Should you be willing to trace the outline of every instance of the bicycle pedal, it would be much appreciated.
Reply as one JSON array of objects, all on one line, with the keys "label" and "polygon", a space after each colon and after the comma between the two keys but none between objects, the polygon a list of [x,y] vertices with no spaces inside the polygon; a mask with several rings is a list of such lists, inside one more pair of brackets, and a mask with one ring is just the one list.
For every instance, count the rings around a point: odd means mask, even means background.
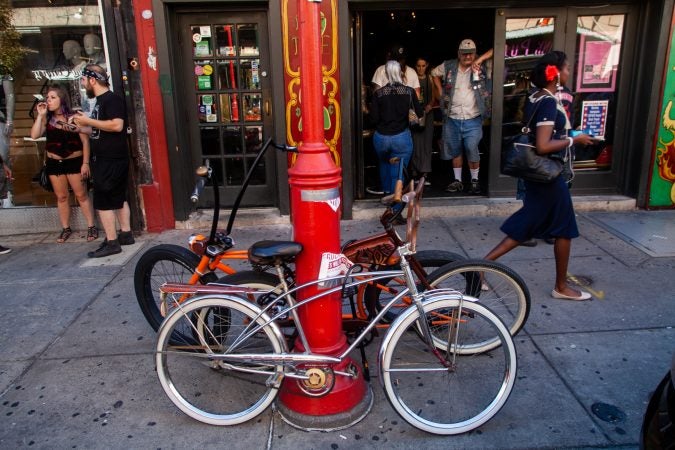
[{"label": "bicycle pedal", "polygon": [[266,382],[266,386],[269,387],[277,389],[279,388],[282,382],[284,377],[283,373],[281,373],[277,372],[269,377]]}]

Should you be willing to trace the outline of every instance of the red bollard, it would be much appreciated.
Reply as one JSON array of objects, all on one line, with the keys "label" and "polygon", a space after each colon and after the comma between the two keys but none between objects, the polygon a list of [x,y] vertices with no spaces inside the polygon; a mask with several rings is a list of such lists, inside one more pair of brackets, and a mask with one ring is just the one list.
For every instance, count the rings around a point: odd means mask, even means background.
[{"label": "red bollard", "polygon": [[[296,264],[296,279],[298,285],[317,279],[323,252],[340,253],[340,199],[341,169],[336,166],[324,141],[322,82],[320,47],[320,26],[319,3],[309,0],[298,0],[301,57],[300,61],[303,139],[295,165],[289,171],[292,219],[295,240],[304,246]],[[281,387],[278,399],[279,410],[286,421],[302,429],[340,429],[356,423],[366,415],[372,404],[372,392],[363,378],[360,367],[347,357],[342,363],[331,369],[342,372],[356,371],[359,375],[354,378],[332,374],[320,367],[310,369],[311,379],[308,383],[286,378]],[[299,316],[312,352],[338,357],[348,346],[342,327],[342,312],[340,294],[336,293],[299,308]],[[320,287],[314,286],[298,293],[298,301],[320,292]],[[302,353],[305,349],[297,342],[295,350]]]}]

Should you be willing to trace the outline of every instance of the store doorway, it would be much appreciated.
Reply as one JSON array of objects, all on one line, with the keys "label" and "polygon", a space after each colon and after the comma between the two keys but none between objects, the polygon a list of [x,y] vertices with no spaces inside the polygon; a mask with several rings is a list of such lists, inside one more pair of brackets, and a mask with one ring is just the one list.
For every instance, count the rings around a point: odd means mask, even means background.
[{"label": "store doorway", "polygon": [[[377,160],[372,145],[373,126],[368,115],[372,77],[377,67],[385,62],[387,50],[394,44],[405,47],[408,55],[405,63],[414,69],[417,57],[427,58],[431,70],[445,60],[457,58],[457,47],[463,38],[475,40],[479,55],[493,47],[495,9],[463,9],[412,9],[365,11],[355,11],[355,80],[360,89],[354,89],[361,107],[355,121],[355,197],[359,199],[378,198],[380,194]],[[439,197],[451,195],[444,190],[452,179],[452,170],[450,162],[441,160],[439,154],[442,117],[440,109],[435,108],[431,185],[425,188],[425,196]],[[487,183],[490,152],[489,147],[489,123],[485,123],[484,136],[481,146],[481,184]],[[468,168],[464,167],[464,177],[469,178]],[[469,194],[459,193],[452,196]],[[483,192],[487,191],[483,185]]]},{"label": "store doorway", "polygon": [[[182,86],[176,99],[178,116],[182,119],[177,129],[184,154],[180,155],[184,171],[183,176],[190,178],[193,170],[208,159],[219,181],[223,206],[232,206],[247,173],[253,169],[253,175],[242,206],[266,206],[275,204],[277,199],[274,156],[272,151],[254,168],[252,164],[266,137],[274,135],[271,106],[272,102],[267,17],[265,12],[210,12],[178,12],[177,21],[180,37],[177,59],[180,63],[178,85]],[[199,207],[213,208],[213,189],[208,187],[200,198]]]}]

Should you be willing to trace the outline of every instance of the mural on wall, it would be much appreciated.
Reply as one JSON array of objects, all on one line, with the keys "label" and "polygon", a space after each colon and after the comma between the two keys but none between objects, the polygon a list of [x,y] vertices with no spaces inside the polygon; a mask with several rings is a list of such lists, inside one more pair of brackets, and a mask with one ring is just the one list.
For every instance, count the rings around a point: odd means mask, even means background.
[{"label": "mural on wall", "polygon": [[660,123],[657,134],[656,147],[653,157],[652,171],[649,192],[649,207],[675,207],[675,116],[675,112],[671,112],[675,98],[675,11],[674,13],[671,28],[667,67],[665,78],[660,118]]},{"label": "mural on wall", "polygon": [[[337,33],[338,33],[337,0],[323,1],[320,5],[321,19],[321,53],[323,84],[322,88],[324,101],[323,109],[325,142],[337,166],[341,167],[341,110],[339,100],[339,78]],[[286,103],[285,112],[287,128],[287,141],[289,145],[300,145],[302,137],[302,125],[300,84],[301,80],[300,67],[300,42],[298,20],[297,1],[282,0],[282,32],[283,46],[285,95]],[[291,155],[290,166],[294,163],[296,155]]]}]

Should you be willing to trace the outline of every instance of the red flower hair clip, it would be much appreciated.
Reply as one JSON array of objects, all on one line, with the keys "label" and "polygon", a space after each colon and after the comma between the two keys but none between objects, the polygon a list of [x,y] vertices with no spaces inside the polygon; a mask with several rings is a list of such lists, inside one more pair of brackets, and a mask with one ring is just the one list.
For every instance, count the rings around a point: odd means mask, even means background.
[{"label": "red flower hair clip", "polygon": [[558,68],[554,65],[547,65],[545,69],[545,76],[547,81],[552,81],[558,77],[560,72],[559,72]]}]

